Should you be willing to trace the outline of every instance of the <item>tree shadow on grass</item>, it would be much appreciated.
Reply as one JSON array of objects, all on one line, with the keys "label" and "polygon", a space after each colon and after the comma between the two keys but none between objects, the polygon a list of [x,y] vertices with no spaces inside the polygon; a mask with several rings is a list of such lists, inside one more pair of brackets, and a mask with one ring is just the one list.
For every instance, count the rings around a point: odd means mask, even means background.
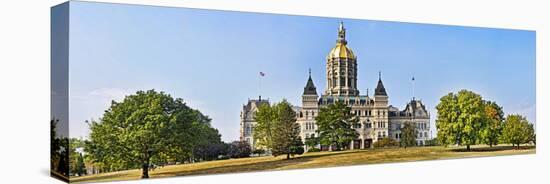
[{"label": "tree shadow on grass", "polygon": [[185,171],[171,171],[161,172],[155,173],[155,175],[168,176],[183,176],[198,175],[215,174],[230,173],[249,172],[266,171],[271,170],[275,170],[286,167],[291,165],[305,163],[321,157],[332,156],[343,154],[345,154],[348,152],[333,152],[328,154],[314,155],[307,155],[294,158],[290,159],[286,159],[267,161],[237,165],[229,165],[225,166],[221,165],[219,166],[202,169],[193,170]]},{"label": "tree shadow on grass", "polygon": [[528,145],[530,146],[521,146],[518,148],[514,146],[501,146],[487,147],[471,148],[471,150],[469,151],[465,148],[460,148],[452,149],[449,151],[456,152],[495,152],[499,151],[516,150],[527,150],[536,148],[536,146]]},{"label": "tree shadow on grass", "polygon": [[[101,182],[104,180],[109,180],[115,178],[124,178],[128,177],[132,175],[131,171],[119,171],[121,172],[109,173],[104,175],[98,176],[90,175],[86,175],[91,177],[82,176],[82,177],[71,178],[70,180],[71,184],[73,182]],[[126,180],[124,179],[115,179],[118,180]]]}]

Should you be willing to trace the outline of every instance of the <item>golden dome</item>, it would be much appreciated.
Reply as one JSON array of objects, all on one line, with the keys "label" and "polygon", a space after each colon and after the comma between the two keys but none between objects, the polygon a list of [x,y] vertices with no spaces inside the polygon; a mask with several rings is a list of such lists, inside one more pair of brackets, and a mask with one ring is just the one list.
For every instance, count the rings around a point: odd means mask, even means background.
[{"label": "golden dome", "polygon": [[356,59],[356,57],[351,49],[346,46],[346,44],[341,43],[337,43],[335,47],[331,50],[328,56],[330,58],[343,58]]},{"label": "golden dome", "polygon": [[347,42],[345,39],[346,30],[343,25],[343,21],[342,23],[341,21],[338,30],[338,37],[337,41],[336,46],[332,49],[327,57],[330,58],[343,58],[356,59],[356,57],[350,48],[347,47]]}]

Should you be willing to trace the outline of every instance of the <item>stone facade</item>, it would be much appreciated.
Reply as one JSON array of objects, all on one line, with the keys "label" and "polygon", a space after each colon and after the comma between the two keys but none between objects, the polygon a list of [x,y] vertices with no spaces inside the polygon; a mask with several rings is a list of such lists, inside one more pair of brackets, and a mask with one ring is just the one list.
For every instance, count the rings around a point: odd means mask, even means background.
[{"label": "stone facade", "polygon": [[240,140],[248,142],[252,147],[253,149],[256,142],[253,136],[253,133],[256,122],[254,118],[256,113],[261,104],[269,104],[269,100],[263,99],[262,99],[260,95],[258,99],[249,99],[247,103],[248,104],[243,105],[242,110],[240,116],[241,119],[240,124]]}]

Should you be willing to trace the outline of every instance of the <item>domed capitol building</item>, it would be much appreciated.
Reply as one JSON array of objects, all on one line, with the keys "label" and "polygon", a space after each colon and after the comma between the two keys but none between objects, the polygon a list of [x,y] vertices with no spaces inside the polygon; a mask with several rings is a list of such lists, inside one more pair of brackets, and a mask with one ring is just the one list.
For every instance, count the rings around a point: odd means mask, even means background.
[{"label": "domed capitol building", "polygon": [[[360,149],[371,148],[373,143],[382,138],[389,137],[399,141],[401,137],[401,129],[405,123],[409,122],[414,124],[416,128],[416,139],[417,145],[424,145],[427,140],[431,139],[430,124],[430,115],[423,103],[413,97],[411,101],[407,103],[406,107],[402,110],[389,104],[389,97],[384,86],[380,71],[376,87],[372,96],[368,94],[361,95],[357,86],[357,57],[347,44],[346,33],[343,23],[340,23],[338,30],[338,36],[335,47],[331,49],[326,59],[326,88],[320,97],[311,76],[311,70],[302,94],[301,107],[294,107],[297,114],[297,122],[300,126],[300,135],[305,142],[305,137],[317,137],[318,135],[316,122],[315,118],[321,108],[336,102],[342,102],[351,107],[353,114],[359,117],[359,124],[353,127],[359,135],[357,139],[350,142],[350,149]],[[255,113],[260,105],[265,103],[269,104],[269,100],[260,98],[256,99],[249,99],[241,111],[240,134],[240,139],[248,142],[254,147],[256,142],[253,136],[254,127],[256,123],[254,119]]]}]

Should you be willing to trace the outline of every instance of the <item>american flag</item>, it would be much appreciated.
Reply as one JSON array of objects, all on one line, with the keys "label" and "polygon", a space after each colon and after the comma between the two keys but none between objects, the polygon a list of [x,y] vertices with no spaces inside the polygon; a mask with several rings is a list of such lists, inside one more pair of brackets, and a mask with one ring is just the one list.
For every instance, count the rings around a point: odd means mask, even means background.
[{"label": "american flag", "polygon": [[260,76],[264,77],[265,75],[265,73],[261,72],[259,72]]}]

